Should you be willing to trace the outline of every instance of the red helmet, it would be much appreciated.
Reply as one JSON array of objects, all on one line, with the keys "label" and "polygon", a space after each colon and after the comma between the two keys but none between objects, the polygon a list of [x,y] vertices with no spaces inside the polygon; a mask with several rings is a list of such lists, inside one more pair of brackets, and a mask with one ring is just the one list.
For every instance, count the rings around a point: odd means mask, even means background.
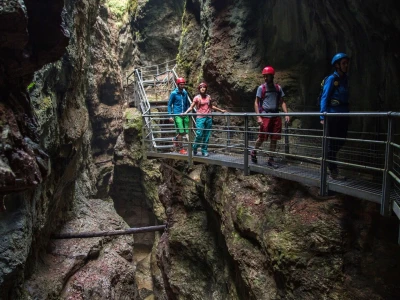
[{"label": "red helmet", "polygon": [[176,79],[176,84],[185,83],[186,83],[185,79],[181,77]]},{"label": "red helmet", "polygon": [[269,66],[266,66],[262,71],[262,75],[269,75],[267,74],[275,75],[275,71],[273,67]]},{"label": "red helmet", "polygon": [[199,84],[198,89],[199,91],[201,87],[205,87],[207,90],[207,84],[203,82]]}]

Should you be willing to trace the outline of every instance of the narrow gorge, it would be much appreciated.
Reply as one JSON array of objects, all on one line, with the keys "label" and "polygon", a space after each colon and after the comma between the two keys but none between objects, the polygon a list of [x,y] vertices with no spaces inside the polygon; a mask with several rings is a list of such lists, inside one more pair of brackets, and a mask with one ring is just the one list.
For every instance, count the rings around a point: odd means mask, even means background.
[{"label": "narrow gorge", "polygon": [[[255,94],[264,65],[273,65],[277,71],[275,78],[284,88],[289,112],[318,111],[315,104],[322,78],[331,71],[330,61],[333,54],[344,50],[351,58],[350,73],[352,111],[400,111],[400,50],[397,41],[400,36],[399,1],[311,0],[300,1],[208,0],[0,0],[0,299],[361,299],[398,299],[400,272],[399,220],[396,216],[382,217],[379,204],[340,194],[322,198],[317,188],[268,175],[256,174],[245,176],[241,170],[209,164],[189,164],[185,161],[147,158],[142,145],[143,121],[140,109],[132,103],[133,92],[128,80],[136,68],[175,62],[177,73],[186,79],[188,92],[195,96],[199,82],[205,81],[218,106],[232,112],[253,112]],[[55,239],[54,235],[65,233],[110,231],[166,224],[165,231],[81,239]],[[350,125],[374,133],[379,124],[357,119]],[[318,126],[318,120],[293,118],[291,125],[297,128],[307,125]]]}]

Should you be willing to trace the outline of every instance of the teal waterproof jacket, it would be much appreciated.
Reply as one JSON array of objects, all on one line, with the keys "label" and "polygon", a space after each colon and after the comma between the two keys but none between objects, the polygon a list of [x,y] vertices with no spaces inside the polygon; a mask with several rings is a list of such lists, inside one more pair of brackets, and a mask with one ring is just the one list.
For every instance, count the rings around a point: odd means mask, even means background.
[{"label": "teal waterproof jacket", "polygon": [[168,103],[168,114],[180,114],[185,112],[190,106],[189,100],[188,99],[188,95],[185,89],[181,93],[178,88],[175,89],[175,90],[171,92],[170,97]]}]

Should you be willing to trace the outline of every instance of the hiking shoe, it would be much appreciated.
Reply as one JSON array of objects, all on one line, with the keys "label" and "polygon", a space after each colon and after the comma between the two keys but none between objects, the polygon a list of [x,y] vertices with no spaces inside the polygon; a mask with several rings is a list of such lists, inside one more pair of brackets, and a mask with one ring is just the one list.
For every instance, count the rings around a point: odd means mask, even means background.
[{"label": "hiking shoe", "polygon": [[206,157],[209,157],[209,153],[207,152],[203,152],[202,155]]},{"label": "hiking shoe", "polygon": [[273,168],[275,169],[279,168],[279,164],[278,166],[275,162],[274,164],[274,160],[270,158],[267,163],[268,166]]},{"label": "hiking shoe", "polygon": [[251,160],[253,163],[257,163],[257,159],[256,152],[257,151],[253,150],[250,152]]},{"label": "hiking shoe", "polygon": [[187,151],[185,149],[181,149],[179,152],[179,154],[186,155],[187,153]]}]

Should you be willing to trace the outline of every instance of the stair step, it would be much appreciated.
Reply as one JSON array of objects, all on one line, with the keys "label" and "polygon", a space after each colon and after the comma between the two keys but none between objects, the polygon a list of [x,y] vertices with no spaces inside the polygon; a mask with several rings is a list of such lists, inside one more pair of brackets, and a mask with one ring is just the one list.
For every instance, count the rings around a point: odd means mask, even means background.
[{"label": "stair step", "polygon": [[158,149],[163,149],[172,148],[173,147],[172,144],[170,145],[156,145],[155,148]]},{"label": "stair step", "polygon": [[159,138],[155,138],[152,140],[157,141],[170,141],[172,145],[172,142],[173,136],[169,137]]},{"label": "stair step", "polygon": [[151,105],[152,110],[154,108],[159,109],[163,108],[161,109],[166,109],[169,107],[166,105]]},{"label": "stair step", "polygon": [[152,124],[152,127],[165,127],[163,128],[168,127],[175,128],[174,124],[172,123],[168,123],[170,124]]},{"label": "stair step", "polygon": [[149,103],[151,106],[156,105],[164,105],[168,104],[169,99],[168,101],[168,99],[165,99],[161,100],[149,100]]},{"label": "stair step", "polygon": [[175,130],[163,130],[161,131],[151,131],[154,133],[160,133],[164,134],[169,133],[174,133],[177,131]]}]

